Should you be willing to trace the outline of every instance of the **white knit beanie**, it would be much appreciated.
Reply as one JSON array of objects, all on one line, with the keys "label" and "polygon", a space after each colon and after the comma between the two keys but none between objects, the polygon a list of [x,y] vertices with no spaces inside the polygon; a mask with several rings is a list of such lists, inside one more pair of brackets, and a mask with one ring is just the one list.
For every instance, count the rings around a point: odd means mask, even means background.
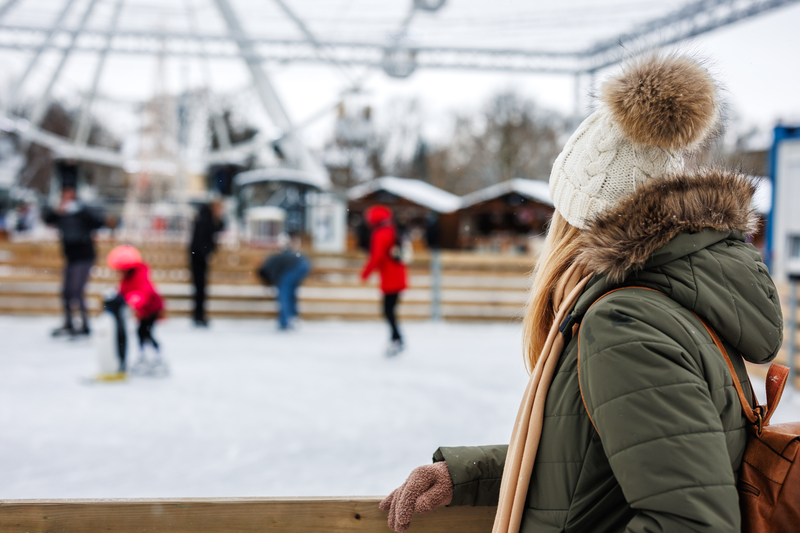
[{"label": "white knit beanie", "polygon": [[627,65],[619,76],[607,82],[602,89],[600,108],[587,118],[572,135],[554,163],[550,179],[550,191],[555,207],[571,225],[584,230],[594,218],[612,208],[621,200],[635,191],[637,187],[652,179],[675,174],[682,170],[684,153],[702,144],[717,127],[719,108],[715,83],[707,71],[694,60],[681,56],[652,55]]}]

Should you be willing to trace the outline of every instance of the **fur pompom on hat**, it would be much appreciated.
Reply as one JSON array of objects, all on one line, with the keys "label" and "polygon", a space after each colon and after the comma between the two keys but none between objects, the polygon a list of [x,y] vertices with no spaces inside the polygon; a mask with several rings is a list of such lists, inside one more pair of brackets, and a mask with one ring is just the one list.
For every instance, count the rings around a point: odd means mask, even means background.
[{"label": "fur pompom on hat", "polygon": [[612,208],[625,197],[652,179],[676,174],[682,170],[685,153],[703,144],[718,128],[720,112],[716,85],[706,69],[693,59],[684,56],[651,54],[626,65],[620,74],[606,83],[601,89],[601,107],[587,118],[572,135],[554,164],[550,179],[550,191],[556,208],[572,226],[585,229],[590,221]]}]

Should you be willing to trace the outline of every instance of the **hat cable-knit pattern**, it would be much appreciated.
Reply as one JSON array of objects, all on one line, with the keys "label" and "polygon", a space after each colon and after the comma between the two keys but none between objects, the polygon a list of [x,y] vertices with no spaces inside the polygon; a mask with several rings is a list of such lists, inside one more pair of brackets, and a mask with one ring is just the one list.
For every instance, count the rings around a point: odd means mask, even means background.
[{"label": "hat cable-knit pattern", "polygon": [[[683,170],[685,150],[700,143],[711,131],[718,114],[713,82],[703,68],[692,60],[678,56],[656,57],[647,61],[636,63],[624,70],[619,79],[608,82],[616,85],[610,102],[605,101],[597,110],[584,120],[570,138],[554,163],[550,178],[550,191],[555,207],[570,224],[584,230],[592,220],[613,207],[649,180],[674,175]],[[658,136],[647,135],[648,127],[658,128]],[[696,89],[698,79],[708,83]],[[693,90],[703,93],[694,99]],[[659,142],[643,143],[652,138]],[[632,100],[636,105],[623,105]]]},{"label": "hat cable-knit pattern", "polygon": [[654,177],[672,175],[684,168],[681,154],[672,154],[661,148],[633,144],[624,134],[621,128],[612,122],[610,114],[604,109],[600,109],[586,119],[568,141],[564,149],[554,163],[550,181],[551,194],[555,206],[570,224],[582,229],[594,218],[610,208],[627,195],[636,190],[636,186]]}]

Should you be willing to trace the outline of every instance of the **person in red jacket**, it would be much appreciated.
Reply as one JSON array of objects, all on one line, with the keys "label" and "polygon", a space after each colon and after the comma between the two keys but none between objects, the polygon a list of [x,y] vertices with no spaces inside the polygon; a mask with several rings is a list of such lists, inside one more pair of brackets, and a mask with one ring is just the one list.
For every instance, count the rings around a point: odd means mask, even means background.
[{"label": "person in red jacket", "polygon": [[144,352],[146,343],[150,343],[156,352],[156,360],[160,362],[159,344],[153,337],[152,332],[155,322],[161,315],[164,308],[163,300],[156,290],[150,279],[148,265],[143,261],[139,252],[135,247],[128,245],[122,245],[112,249],[107,258],[108,266],[123,273],[118,292],[125,302],[134,312],[139,322],[138,333],[140,352],[140,362],[144,362]]},{"label": "person in red jacket", "polygon": [[384,295],[383,310],[391,329],[391,342],[386,354],[392,356],[397,355],[403,348],[403,340],[398,328],[395,310],[400,294],[407,286],[407,274],[406,267],[400,259],[397,232],[390,209],[381,205],[376,205],[366,209],[365,218],[372,231],[370,241],[370,255],[361,273],[362,281],[366,281],[373,271],[378,271],[381,278],[381,289]]}]

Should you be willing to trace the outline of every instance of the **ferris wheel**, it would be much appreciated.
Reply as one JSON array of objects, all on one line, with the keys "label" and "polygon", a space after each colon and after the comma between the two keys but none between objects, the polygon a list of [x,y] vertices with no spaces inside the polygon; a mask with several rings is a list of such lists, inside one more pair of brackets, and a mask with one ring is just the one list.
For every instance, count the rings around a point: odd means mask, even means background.
[{"label": "ferris wheel", "polygon": [[[241,161],[259,153],[269,153],[275,164],[299,172],[308,183],[325,190],[331,181],[300,138],[300,126],[290,117],[276,90],[271,67],[293,63],[327,64],[342,76],[342,94],[359,91],[375,72],[397,78],[412,76],[419,69],[462,69],[574,75],[576,82],[618,62],[631,47],[641,51],[681,41],[743,19],[793,3],[799,0],[565,0],[554,6],[552,2],[497,0],[489,5],[483,0],[401,0],[378,2],[367,0],[5,0],[0,6],[0,52],[9,68],[0,88],[0,127],[26,142],[45,146],[59,156],[119,168],[129,172],[179,176],[188,167]],[[233,67],[246,74],[249,96],[247,114],[262,114],[270,124],[242,142],[231,137],[215,82],[226,77]],[[127,113],[138,118],[134,128],[150,139],[127,151],[91,142],[92,125]],[[69,101],[76,117],[68,132],[48,131],[42,123],[53,101]],[[126,96],[126,87],[141,84],[141,76],[150,79],[150,96]],[[191,144],[198,131],[206,138]],[[168,79],[179,79],[170,89]]]}]

